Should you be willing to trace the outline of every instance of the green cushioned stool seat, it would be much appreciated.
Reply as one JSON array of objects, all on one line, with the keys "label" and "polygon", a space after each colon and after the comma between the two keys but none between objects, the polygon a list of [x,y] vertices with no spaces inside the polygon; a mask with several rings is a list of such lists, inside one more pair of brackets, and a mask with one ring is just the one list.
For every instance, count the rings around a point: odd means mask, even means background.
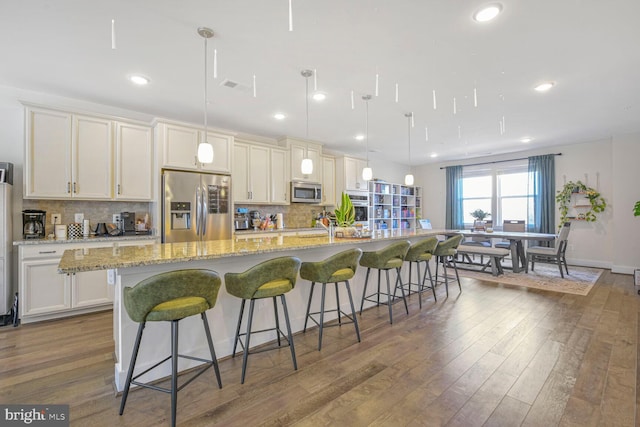
[{"label": "green cushioned stool seat", "polygon": [[[436,266],[435,283],[445,283],[446,294],[448,297],[448,289],[449,277],[447,273],[447,267],[450,263],[453,265],[455,273],[455,277],[461,293],[461,284],[457,268],[456,261],[457,249],[464,237],[462,234],[456,234],[443,241],[438,242],[433,254],[439,262]],[[438,280],[438,266],[440,262],[442,264],[444,273],[443,274],[444,280]]]},{"label": "green cushioned stool seat", "polygon": [[[308,319],[310,319],[319,326],[319,334],[318,351],[322,346],[323,330],[325,326],[342,326],[342,315],[348,318],[354,325],[358,342],[361,341],[356,315],[349,283],[349,279],[354,278],[362,252],[359,248],[354,248],[336,254],[322,261],[314,262],[303,262],[300,269],[300,277],[311,282],[311,288],[308,301],[303,332],[306,332]],[[341,281],[345,283],[351,309],[351,316],[341,310],[338,286]],[[327,283],[333,283],[335,287],[336,305],[336,309],[325,310],[325,305],[326,287]],[[310,313],[315,284],[322,283],[322,291],[320,311]],[[329,324],[325,325],[324,317],[326,313],[337,312],[338,323]],[[319,321],[312,317],[319,314]]]},{"label": "green cushioned stool seat", "polygon": [[[177,392],[213,365],[219,389],[222,387],[220,373],[205,311],[215,306],[222,281],[216,272],[204,269],[190,269],[163,273],[147,278],[133,287],[123,288],[123,300],[125,308],[130,318],[139,324],[138,330],[120,406],[119,415],[123,414],[131,384],[153,389],[171,394],[171,425],[176,426]],[[165,358],[136,376],[133,375],[137,356],[145,326],[147,321],[171,321],[171,355]],[[211,360],[190,356],[183,356],[178,353],[178,326],[181,319],[198,314],[201,316],[211,356]],[[171,387],[167,389],[151,384],[136,381],[137,378],[170,359],[171,363]],[[183,357],[205,363],[185,383],[178,387],[178,357]]]},{"label": "green cushioned stool seat", "polygon": [[[224,277],[226,290],[229,294],[242,299],[236,331],[232,356],[235,357],[237,345],[241,345],[243,349],[243,359],[241,379],[241,383],[244,383],[249,352],[252,323],[254,313],[255,301],[272,297],[275,317],[275,327],[253,332],[256,333],[276,331],[277,347],[281,347],[281,337],[288,341],[294,368],[297,371],[297,364],[294,345],[285,297],[285,293],[291,291],[295,286],[301,262],[297,257],[280,257],[260,263],[241,273],[226,273]],[[287,330],[286,335],[280,330],[280,326],[276,299],[279,295],[283,308]],[[240,333],[246,300],[250,300],[250,304],[246,332]],[[245,337],[245,343],[240,339]]]},{"label": "green cushioned stool seat", "polygon": [[[405,257],[405,261],[409,262],[409,269],[408,282],[402,286],[407,289],[409,296],[412,292],[412,285],[416,286],[419,299],[419,305],[422,309],[422,293],[425,288],[431,288],[435,301],[437,301],[433,279],[431,272],[429,263],[432,258],[439,240],[434,236],[421,240],[411,245]],[[412,266],[415,262],[417,269],[417,282],[413,283],[411,280],[412,276]],[[421,279],[420,268],[421,263],[425,263],[425,271]],[[430,286],[425,285],[427,273],[428,273]]]},{"label": "green cushioned stool seat", "polygon": [[[386,304],[388,307],[390,323],[393,324],[392,309],[392,305],[396,299],[396,293],[399,288],[407,315],[408,313],[408,307],[401,280],[400,273],[405,257],[410,246],[410,242],[406,241],[399,241],[390,244],[380,250],[367,252],[363,252],[362,256],[360,260],[360,265],[367,268],[367,270],[360,310],[361,315],[365,301],[375,302],[377,306]],[[367,288],[369,276],[371,269],[378,269],[378,282],[377,291],[367,296]],[[390,288],[389,270],[396,269],[396,283],[392,294]],[[380,291],[381,276],[381,271],[385,271],[387,282],[387,292]],[[380,301],[380,295],[386,296],[386,300]]]}]

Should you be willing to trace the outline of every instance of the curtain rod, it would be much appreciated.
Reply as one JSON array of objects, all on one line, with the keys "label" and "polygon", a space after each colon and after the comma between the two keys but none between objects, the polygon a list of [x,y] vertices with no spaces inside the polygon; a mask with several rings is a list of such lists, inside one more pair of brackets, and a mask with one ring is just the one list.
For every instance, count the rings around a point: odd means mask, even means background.
[{"label": "curtain rod", "polygon": [[[491,164],[507,162],[522,160],[526,160],[530,157],[523,157],[525,158],[520,158],[505,160],[500,160],[488,162],[484,162],[471,164],[461,165],[459,166],[475,166],[480,165]],[[561,153],[552,153],[552,155],[556,156],[560,156],[563,154]],[[446,167],[440,167],[440,170],[448,168]]]}]

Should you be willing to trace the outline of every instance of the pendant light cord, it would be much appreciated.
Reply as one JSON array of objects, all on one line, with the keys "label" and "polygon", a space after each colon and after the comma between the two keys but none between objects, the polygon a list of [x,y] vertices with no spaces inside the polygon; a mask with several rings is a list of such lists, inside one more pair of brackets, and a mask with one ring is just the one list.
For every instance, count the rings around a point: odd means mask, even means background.
[{"label": "pendant light cord", "polygon": [[307,76],[305,77],[306,85],[306,99],[305,97],[306,105],[306,137],[308,140],[309,136],[309,102],[308,91],[309,93],[308,86],[308,81],[309,77]]},{"label": "pendant light cord", "polygon": [[408,114],[407,116],[408,120],[408,159],[409,169],[411,166],[411,120],[412,114]]},{"label": "pendant light cord", "polygon": [[206,143],[208,139],[207,122],[207,109],[208,111],[207,104],[207,40],[209,40],[205,36],[204,41],[204,124],[205,132],[204,139]]},{"label": "pendant light cord", "polygon": [[368,121],[369,113],[368,102],[368,98],[365,102],[366,106],[366,119],[365,123],[366,131],[366,157],[367,167],[369,167],[369,140]]}]

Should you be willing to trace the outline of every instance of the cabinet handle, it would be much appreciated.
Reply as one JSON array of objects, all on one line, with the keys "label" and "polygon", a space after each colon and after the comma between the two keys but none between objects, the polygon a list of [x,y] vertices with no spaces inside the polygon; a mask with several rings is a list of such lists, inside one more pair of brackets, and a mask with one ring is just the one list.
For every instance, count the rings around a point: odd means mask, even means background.
[{"label": "cabinet handle", "polygon": [[194,155],[194,166],[197,166],[198,160],[197,154],[195,157]]},{"label": "cabinet handle", "polygon": [[67,193],[71,193],[71,183],[69,182],[67,182]]},{"label": "cabinet handle", "polygon": [[117,194],[121,194],[121,186],[119,183],[117,186]]},{"label": "cabinet handle", "polygon": [[76,188],[76,182],[73,182],[73,192],[74,194],[77,193]]},{"label": "cabinet handle", "polygon": [[42,254],[54,254],[58,251],[54,250],[51,250],[53,251],[40,251],[37,253]]}]

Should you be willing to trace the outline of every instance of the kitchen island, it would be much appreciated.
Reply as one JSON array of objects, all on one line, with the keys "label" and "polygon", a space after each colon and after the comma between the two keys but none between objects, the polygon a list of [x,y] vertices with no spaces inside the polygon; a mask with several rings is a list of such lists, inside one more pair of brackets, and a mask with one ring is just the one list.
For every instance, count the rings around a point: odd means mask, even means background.
[{"label": "kitchen island", "polygon": [[[281,256],[295,256],[304,261],[318,261],[346,249],[359,247],[364,251],[377,250],[389,244],[390,240],[405,239],[413,242],[428,236],[446,234],[445,230],[420,230],[412,232],[397,230],[393,232],[380,232],[367,239],[341,239],[315,235],[307,236],[275,236],[271,238],[240,239],[91,249],[79,252],[74,250],[65,251],[58,268],[58,272],[68,274],[99,270],[110,270],[110,276],[115,287],[113,313],[116,363],[114,376],[116,389],[120,392],[124,385],[137,330],[137,324],[130,320],[124,308],[121,296],[123,287],[134,286],[142,280],[162,272],[194,268],[206,268],[218,272],[222,278],[226,272],[241,272],[263,261]],[[241,300],[227,294],[223,283],[216,306],[207,314],[216,351],[218,357],[229,356],[232,351]],[[148,322],[137,360],[137,371],[145,370],[170,351],[170,330],[166,322]],[[180,338],[180,353],[202,358],[207,357],[208,349],[201,322],[197,315],[181,321]],[[302,331],[310,288],[310,283],[299,278],[294,289],[286,295],[293,332]],[[257,302],[254,317],[255,326],[271,327],[273,320],[272,309],[262,309],[263,305],[273,303],[267,299]],[[358,306],[361,299],[366,269],[359,268],[355,277],[351,280],[354,302]],[[170,366],[166,364],[142,377],[143,382],[170,375]],[[252,340],[252,345],[258,345],[276,339],[269,334],[257,334]],[[182,358],[178,369],[183,370],[195,366],[197,362]],[[343,309],[348,312],[348,299],[342,298]],[[328,295],[328,304],[335,304]],[[371,307],[373,303],[367,303],[364,307]]]}]

